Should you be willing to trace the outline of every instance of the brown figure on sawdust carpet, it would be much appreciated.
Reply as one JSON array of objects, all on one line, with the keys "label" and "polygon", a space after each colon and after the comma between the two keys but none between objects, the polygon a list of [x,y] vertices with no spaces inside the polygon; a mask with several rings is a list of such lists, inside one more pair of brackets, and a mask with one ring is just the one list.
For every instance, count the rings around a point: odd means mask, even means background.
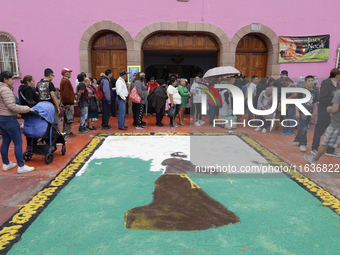
[{"label": "brown figure on sawdust carpet", "polygon": [[179,151],[170,155],[175,158],[168,158],[161,163],[167,166],[165,172],[155,181],[155,189],[153,193],[153,200],[151,204],[145,206],[133,208],[125,212],[125,228],[130,229],[168,231],[185,231],[204,230],[223,226],[240,222],[239,218],[225,207],[207,194],[196,184],[188,177],[187,172],[195,172],[195,166],[189,161],[181,159],[175,157],[187,157]]}]

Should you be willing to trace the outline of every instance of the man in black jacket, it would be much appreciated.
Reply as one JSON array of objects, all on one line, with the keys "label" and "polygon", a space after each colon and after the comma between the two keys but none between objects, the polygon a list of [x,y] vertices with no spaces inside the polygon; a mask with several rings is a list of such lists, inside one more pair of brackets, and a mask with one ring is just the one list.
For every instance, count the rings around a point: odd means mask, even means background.
[{"label": "man in black jacket", "polygon": [[[330,115],[327,111],[327,107],[332,105],[332,100],[336,91],[336,90],[340,90],[340,84],[339,86],[340,76],[340,68],[333,68],[330,73],[330,77],[322,82],[320,92],[319,98],[318,113],[318,117],[317,122],[314,133],[311,153],[316,155],[320,144],[320,139],[329,125],[331,119]],[[335,148],[328,147],[326,154],[328,156],[340,157],[339,153],[335,152]]]}]

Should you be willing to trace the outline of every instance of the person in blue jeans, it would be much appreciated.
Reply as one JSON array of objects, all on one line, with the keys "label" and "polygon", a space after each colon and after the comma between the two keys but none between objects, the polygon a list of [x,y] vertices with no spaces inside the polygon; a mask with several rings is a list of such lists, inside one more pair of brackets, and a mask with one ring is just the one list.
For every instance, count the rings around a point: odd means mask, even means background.
[{"label": "person in blue jeans", "polygon": [[14,83],[13,77],[14,77],[13,73],[5,71],[0,74],[0,129],[2,134],[1,155],[3,163],[2,171],[6,171],[16,167],[16,164],[8,160],[8,152],[11,141],[13,141],[14,145],[14,151],[18,166],[17,173],[26,173],[34,170],[34,167],[30,167],[24,164],[23,159],[22,146],[22,142],[23,144],[21,133],[20,126],[17,120],[17,113],[27,113],[34,110],[27,106],[23,106],[17,105],[14,94],[12,90],[12,87]]},{"label": "person in blue jeans", "polygon": [[[295,127],[296,121],[292,121],[296,119],[296,112],[295,105],[288,105],[288,108],[286,114],[286,120],[288,120],[284,122],[285,127],[284,128],[280,133],[282,133],[286,136],[293,136],[294,134]],[[292,80],[288,77],[284,77],[282,80],[283,87],[296,87]],[[293,99],[297,97],[297,93],[287,93],[286,99]]]},{"label": "person in blue jeans", "polygon": [[[320,89],[318,110],[317,117],[317,121],[314,132],[312,147],[311,153],[315,155],[317,154],[320,143],[321,138],[324,134],[331,121],[331,115],[327,111],[327,107],[332,105],[332,100],[337,90],[340,90],[340,84],[339,86],[340,78],[340,68],[333,68],[330,73],[330,77],[322,81]],[[340,153],[336,152],[334,147],[328,146],[325,156],[340,157]]]},{"label": "person in blue jeans", "polygon": [[128,93],[127,86],[125,81],[127,78],[127,73],[125,70],[121,70],[119,74],[121,76],[117,79],[116,84],[117,101],[118,107],[118,129],[121,130],[126,130],[129,128],[125,125],[126,107],[126,99],[128,95]]},{"label": "person in blue jeans", "polygon": [[[299,119],[299,129],[297,134],[294,140],[294,145],[300,146],[300,151],[304,152],[306,151],[307,139],[307,135],[308,125],[311,119],[313,119],[315,115],[316,104],[318,100],[317,93],[314,88],[314,76],[309,75],[305,77],[305,85],[304,83],[305,88],[309,91],[312,97],[311,98],[308,102],[304,103],[303,105],[308,111],[312,116],[307,116],[296,107],[296,119]],[[304,98],[306,95],[302,93],[297,94],[297,98]]]}]

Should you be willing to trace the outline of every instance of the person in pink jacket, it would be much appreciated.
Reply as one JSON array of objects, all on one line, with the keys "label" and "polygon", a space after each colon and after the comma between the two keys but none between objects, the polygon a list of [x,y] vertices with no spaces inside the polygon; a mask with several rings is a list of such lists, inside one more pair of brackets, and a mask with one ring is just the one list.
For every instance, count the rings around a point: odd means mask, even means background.
[{"label": "person in pink jacket", "polygon": [[17,113],[27,113],[34,110],[27,106],[21,106],[16,104],[15,96],[11,88],[14,83],[13,76],[14,76],[11,72],[5,71],[0,74],[0,129],[2,133],[1,153],[3,164],[3,171],[6,171],[16,167],[16,163],[10,162],[8,158],[8,152],[11,141],[13,141],[14,145],[15,156],[18,164],[18,173],[26,173],[34,170],[34,167],[30,167],[24,164],[23,158],[22,147],[22,138],[21,133],[20,126],[17,120]]}]

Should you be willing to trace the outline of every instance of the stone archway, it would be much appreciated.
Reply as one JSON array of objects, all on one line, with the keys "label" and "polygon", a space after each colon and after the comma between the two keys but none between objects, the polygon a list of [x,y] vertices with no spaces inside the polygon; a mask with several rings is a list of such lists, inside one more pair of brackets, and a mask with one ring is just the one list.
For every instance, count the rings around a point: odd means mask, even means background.
[{"label": "stone archway", "polygon": [[267,75],[275,78],[279,78],[280,69],[280,65],[278,61],[279,57],[279,39],[275,32],[271,29],[265,25],[261,25],[261,30],[258,32],[254,32],[251,25],[252,24],[245,26],[238,30],[233,37],[230,42],[230,55],[229,53],[231,65],[234,66],[235,64],[235,58],[237,45],[244,36],[251,33],[256,35],[263,39],[267,45],[268,49],[267,74]]},{"label": "stone archway", "polygon": [[142,45],[146,38],[155,33],[160,31],[164,32],[168,31],[175,32],[193,32],[206,33],[214,37],[219,45],[220,51],[220,59],[219,61],[220,65],[231,65],[229,53],[229,40],[227,36],[223,30],[217,26],[209,23],[191,23],[187,21],[179,21],[175,22],[159,22],[153,23],[143,28],[137,35],[134,40],[134,50],[129,54],[128,50],[128,65],[141,65],[142,59],[141,53],[142,51]]},{"label": "stone archway", "polygon": [[129,52],[133,51],[134,46],[134,42],[129,32],[123,27],[109,20],[103,20],[92,25],[84,32],[82,37],[81,37],[79,49],[80,63],[80,70],[83,71],[90,77],[92,76],[91,55],[91,46],[94,40],[98,34],[104,31],[111,31],[116,33],[121,36],[124,40],[126,44],[128,55],[129,57]]}]

